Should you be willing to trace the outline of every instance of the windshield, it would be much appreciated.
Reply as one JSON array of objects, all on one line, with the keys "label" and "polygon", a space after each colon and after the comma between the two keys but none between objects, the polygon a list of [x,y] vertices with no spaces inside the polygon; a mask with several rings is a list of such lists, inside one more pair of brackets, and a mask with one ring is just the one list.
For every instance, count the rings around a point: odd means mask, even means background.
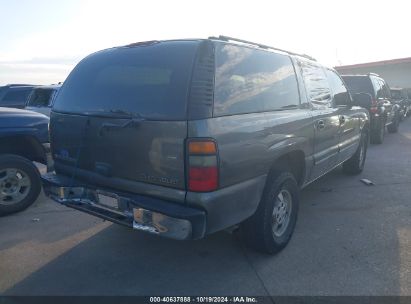
[{"label": "windshield", "polygon": [[52,89],[35,89],[31,95],[27,104],[27,106],[42,107],[48,107],[50,104],[51,98],[54,90]]},{"label": "windshield", "polygon": [[391,90],[391,95],[393,99],[402,99],[402,95],[400,90]]},{"label": "windshield", "polygon": [[367,93],[371,94],[371,96],[375,98],[375,95],[371,80],[370,81],[369,77],[363,76],[345,76],[343,75],[342,77],[347,86],[349,90],[352,94],[359,93]]},{"label": "windshield", "polygon": [[193,62],[198,43],[194,41],[169,41],[135,47],[122,47],[99,52],[88,57],[78,64],[60,90],[53,109],[59,112],[82,113],[107,113],[113,110],[135,113],[144,118],[155,119],[166,119],[171,120],[186,119],[186,105]]},{"label": "windshield", "polygon": [[3,97],[0,103],[1,106],[25,106],[27,99],[33,88],[31,87],[27,87],[23,88],[19,87],[13,87],[8,90]]}]

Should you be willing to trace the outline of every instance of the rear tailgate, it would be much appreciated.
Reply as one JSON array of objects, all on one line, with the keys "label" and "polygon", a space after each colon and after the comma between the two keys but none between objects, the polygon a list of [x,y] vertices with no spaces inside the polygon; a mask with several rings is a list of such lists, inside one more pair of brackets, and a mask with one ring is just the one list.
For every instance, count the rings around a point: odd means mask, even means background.
[{"label": "rear tailgate", "polygon": [[[62,87],[54,104],[51,120],[51,145],[57,172],[104,186],[143,194],[148,193],[155,196],[165,196],[161,189],[174,189],[185,193],[184,143],[187,136],[187,101],[194,60],[198,45],[198,41],[172,41],[168,42],[152,42],[131,47],[122,47],[99,52],[84,59],[72,72]],[[152,185],[164,186],[157,188]]]},{"label": "rear tailgate", "polygon": [[136,126],[113,128],[105,128],[108,124],[121,126],[128,121],[127,119],[96,117],[92,116],[52,113],[52,124],[51,141],[56,170],[60,170],[70,175],[74,173],[74,169],[78,170],[75,178],[85,178],[92,179],[95,174],[108,178],[105,186],[112,187],[113,185],[109,178],[114,178],[156,184],[181,189],[185,189],[184,168],[184,142],[187,132],[186,121],[142,121]]}]

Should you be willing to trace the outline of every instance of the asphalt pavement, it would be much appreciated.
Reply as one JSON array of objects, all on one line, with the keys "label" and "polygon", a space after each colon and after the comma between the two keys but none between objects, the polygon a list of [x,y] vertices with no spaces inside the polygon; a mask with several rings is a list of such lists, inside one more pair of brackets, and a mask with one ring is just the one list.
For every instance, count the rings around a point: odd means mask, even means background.
[{"label": "asphalt pavement", "polygon": [[[56,204],[42,195],[33,206],[21,213],[0,218],[0,294],[13,295],[224,295],[411,295],[411,118],[401,123],[399,134],[387,134],[383,145],[371,145],[368,151],[365,170],[360,176],[347,176],[338,168],[303,190],[298,222],[293,238],[287,247],[277,256],[269,256],[257,253],[244,247],[239,234],[217,233],[203,240],[181,242],[160,238],[131,230]],[[376,185],[368,186],[359,181],[364,177],[370,180]]]}]

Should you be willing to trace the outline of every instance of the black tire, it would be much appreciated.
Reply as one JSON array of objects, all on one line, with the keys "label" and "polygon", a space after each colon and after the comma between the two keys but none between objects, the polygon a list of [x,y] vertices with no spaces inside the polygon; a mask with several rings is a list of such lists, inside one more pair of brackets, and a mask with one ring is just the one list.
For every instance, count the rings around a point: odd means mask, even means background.
[{"label": "black tire", "polygon": [[397,133],[399,128],[400,118],[399,119],[399,114],[398,112],[395,116],[394,121],[389,125],[388,125],[387,129],[389,133]]},{"label": "black tire", "polygon": [[384,139],[385,133],[385,123],[382,121],[381,121],[378,128],[371,131],[370,138],[370,142],[373,144],[382,144]]},{"label": "black tire", "polygon": [[353,156],[349,159],[343,163],[343,169],[345,173],[350,174],[358,174],[362,172],[364,167],[368,146],[368,133],[364,131],[361,135],[360,144],[357,150]]},{"label": "black tire", "polygon": [[[20,156],[6,154],[8,155],[0,155],[0,216],[1,216],[17,212],[23,210],[32,204],[36,200],[40,193],[41,189],[40,173],[34,164],[27,159]],[[10,175],[10,172],[14,172],[14,168],[17,172]]]},{"label": "black tire", "polygon": [[404,121],[406,113],[405,115],[405,111],[404,113],[399,115],[399,120],[400,122]]},{"label": "black tire", "polygon": [[[297,218],[299,205],[299,188],[293,174],[283,171],[273,173],[267,182],[262,199],[257,210],[253,216],[244,222],[241,226],[242,234],[247,245],[258,251],[269,254],[275,254],[282,250],[290,240],[294,230]],[[288,220],[284,226],[277,224],[278,231],[274,232],[274,216],[279,221],[280,215],[274,215],[274,206],[280,212],[281,201],[279,198],[280,192],[290,197],[287,198],[292,200],[286,204],[291,207],[288,211]],[[283,205],[282,210],[287,209]],[[280,229],[284,230],[280,235]],[[282,201],[286,201],[285,196]]]}]

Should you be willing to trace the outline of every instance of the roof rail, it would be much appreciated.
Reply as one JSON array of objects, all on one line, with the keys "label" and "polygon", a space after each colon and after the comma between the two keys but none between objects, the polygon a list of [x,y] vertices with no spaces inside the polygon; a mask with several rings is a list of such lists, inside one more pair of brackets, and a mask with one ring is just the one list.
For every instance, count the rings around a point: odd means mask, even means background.
[{"label": "roof rail", "polygon": [[368,75],[371,75],[380,77],[380,75],[376,73],[370,72],[369,71]]},{"label": "roof rail", "polygon": [[233,41],[251,45],[256,46],[263,49],[270,49],[287,53],[291,55],[294,55],[304,57],[311,60],[316,61],[316,59],[308,55],[304,54],[300,54],[288,51],[278,48],[273,47],[266,45],[245,40],[231,37],[222,35],[217,36],[219,37],[212,37],[214,36],[209,37],[209,39],[225,41],[227,42],[229,41]]}]

